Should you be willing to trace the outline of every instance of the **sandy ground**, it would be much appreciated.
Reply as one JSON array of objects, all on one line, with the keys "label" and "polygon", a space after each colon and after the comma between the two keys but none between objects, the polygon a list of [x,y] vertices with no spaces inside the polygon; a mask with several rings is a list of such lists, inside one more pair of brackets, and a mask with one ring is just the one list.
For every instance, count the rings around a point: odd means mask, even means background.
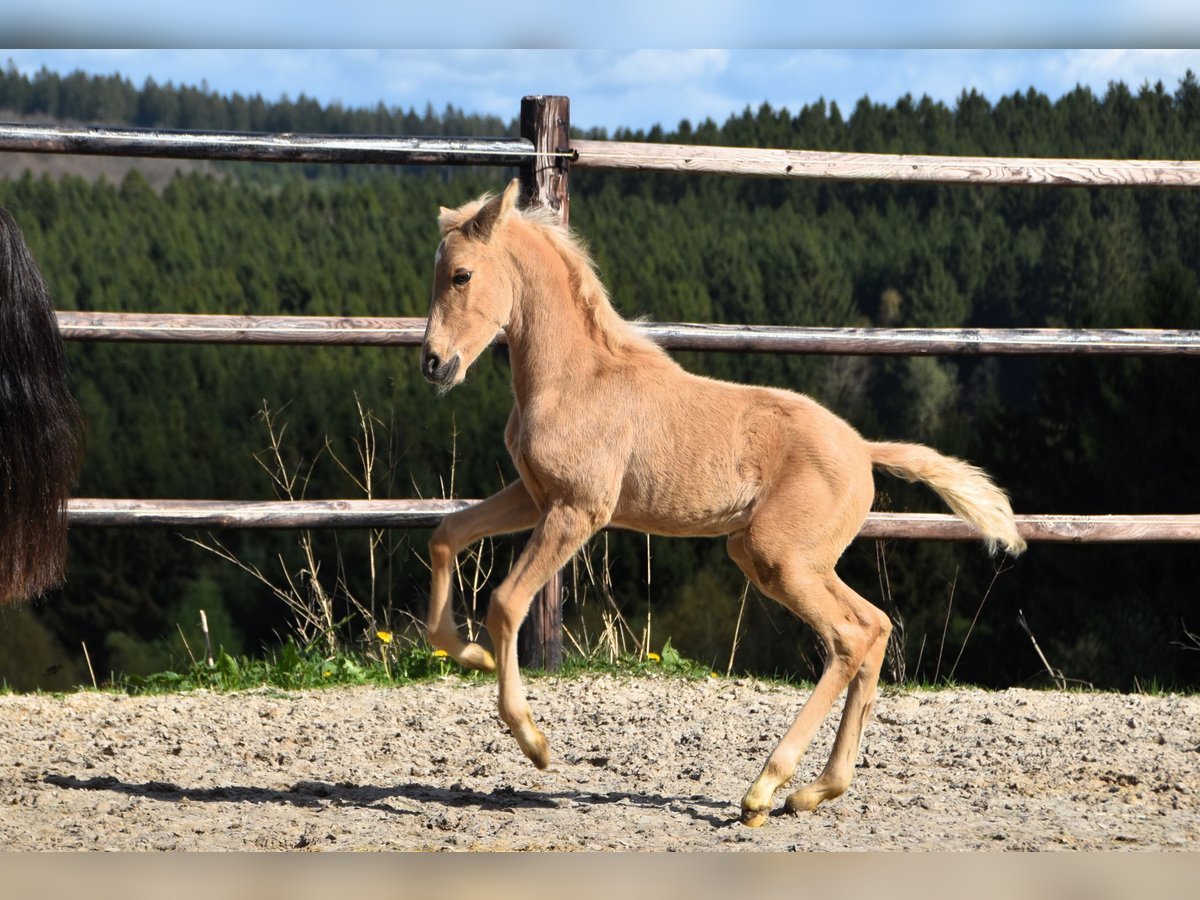
[{"label": "sandy ground", "polygon": [[[0,846],[9,849],[183,850],[499,850],[1200,849],[1200,697],[966,691],[883,694],[866,735],[855,780],[847,794],[812,814],[794,817],[777,810],[760,830],[737,825],[739,799],[807,694],[804,689],[749,681],[606,676],[531,681],[530,700],[556,755],[550,770],[540,773],[527,763],[494,714],[494,683],[450,680],[406,687],[137,697],[86,692],[64,696],[0,696]],[[819,772],[832,738],[832,723],[826,723],[797,774],[797,784]]]}]

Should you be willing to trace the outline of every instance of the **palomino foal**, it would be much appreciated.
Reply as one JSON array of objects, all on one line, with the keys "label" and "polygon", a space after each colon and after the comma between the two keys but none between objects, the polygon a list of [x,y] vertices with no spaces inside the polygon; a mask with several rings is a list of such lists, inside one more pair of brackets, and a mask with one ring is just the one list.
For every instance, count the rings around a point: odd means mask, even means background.
[{"label": "palomino foal", "polygon": [[[423,376],[442,391],[455,387],[501,328],[507,334],[515,404],[504,437],[520,478],[487,500],[446,518],[431,538],[432,585],[427,622],[431,641],[466,666],[498,671],[500,716],[537,768],[549,765],[549,746],[532,718],[518,670],[515,637],[534,595],[589,537],[606,525],[665,535],[726,536],[729,555],[757,587],[811,625],[828,649],[826,667],[815,688],[742,801],[742,822],[753,827],[765,822],[776,790],[791,779],[804,750],[843,689],[849,691],[831,755],[819,778],[786,798],[791,811],[809,810],[847,790],[892,626],[886,615],[841,582],[833,567],[862,524],[874,498],[872,466],[930,485],[956,513],[976,525],[989,545],[1017,553],[1024,547],[1006,497],[979,469],[918,445],[866,442],[852,427],[805,395],[727,383],[689,374],[617,315],[586,254],[567,230],[539,210],[518,210],[516,180],[500,195],[442,211],[432,301],[421,361]],[[485,536],[531,529],[531,538],[490,601],[486,621],[496,655],[461,639],[453,619],[450,578],[457,553]]]}]

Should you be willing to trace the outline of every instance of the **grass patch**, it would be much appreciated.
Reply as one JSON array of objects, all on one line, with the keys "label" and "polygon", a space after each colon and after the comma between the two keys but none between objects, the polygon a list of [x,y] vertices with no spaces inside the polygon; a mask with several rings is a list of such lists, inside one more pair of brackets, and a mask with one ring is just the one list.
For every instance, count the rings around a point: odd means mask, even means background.
[{"label": "grass patch", "polygon": [[560,675],[567,676],[604,673],[619,674],[663,674],[695,680],[721,677],[709,664],[684,657],[673,647],[669,639],[664,644],[660,653],[647,653],[643,655],[622,655],[611,661],[567,653]]},{"label": "grass patch", "polygon": [[227,691],[266,687],[285,689],[302,689],[369,684],[390,685],[426,680],[462,671],[454,662],[444,655],[425,647],[405,648],[391,655],[390,659],[368,658],[352,653],[324,654],[314,647],[301,648],[290,639],[282,648],[262,659],[231,655],[223,652],[215,657],[211,666],[199,660],[183,671],[167,671],[150,675],[121,675],[109,686],[113,689],[132,694],[163,693],[201,689]]},{"label": "grass patch", "polygon": [[[199,661],[180,671],[167,671],[145,676],[121,674],[105,688],[129,694],[155,694],[200,690],[231,691],[271,687],[287,690],[301,690],[359,685],[393,686],[455,676],[470,680],[491,679],[495,676],[463,668],[442,652],[426,646],[413,646],[396,651],[383,660],[345,652],[329,657],[314,647],[302,648],[290,639],[282,648],[262,659],[219,653],[211,666]],[[678,653],[668,641],[660,654],[621,657],[614,662],[601,662],[568,653],[559,676],[571,677],[602,673],[637,675],[659,674],[696,680],[719,677],[708,665],[689,659]],[[525,671],[525,676],[542,677],[545,672]]]}]

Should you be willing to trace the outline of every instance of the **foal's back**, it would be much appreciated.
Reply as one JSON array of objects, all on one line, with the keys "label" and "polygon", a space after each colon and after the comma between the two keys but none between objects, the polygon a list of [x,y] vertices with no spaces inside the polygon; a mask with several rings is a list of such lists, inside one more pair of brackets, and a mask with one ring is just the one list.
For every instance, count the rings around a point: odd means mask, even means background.
[{"label": "foal's back", "polygon": [[661,534],[720,535],[745,529],[760,497],[783,479],[805,481],[813,503],[834,503],[848,494],[857,507],[864,492],[872,493],[871,463],[865,442],[849,424],[807,396],[784,390],[724,382],[688,373],[664,355],[652,365],[639,365],[636,372],[614,373],[625,385],[615,390],[613,409],[633,423],[621,495],[612,524]]}]

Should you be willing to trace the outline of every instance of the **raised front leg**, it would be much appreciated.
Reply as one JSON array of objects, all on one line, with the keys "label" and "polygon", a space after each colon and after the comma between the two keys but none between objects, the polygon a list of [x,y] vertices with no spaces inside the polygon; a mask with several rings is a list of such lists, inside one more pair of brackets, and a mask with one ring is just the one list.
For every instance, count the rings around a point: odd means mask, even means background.
[{"label": "raised front leg", "polygon": [[552,505],[544,512],[529,541],[507,577],[492,595],[487,617],[487,625],[496,653],[499,688],[499,714],[510,729],[525,755],[541,770],[549,765],[549,745],[534,723],[520,676],[517,658],[517,632],[528,611],[535,593],[603,523],[602,517],[576,508]]},{"label": "raised front leg", "polygon": [[458,552],[487,536],[526,530],[538,521],[539,513],[522,481],[516,480],[496,494],[467,509],[447,516],[432,535],[430,542],[431,588],[426,621],[430,642],[464,666],[490,671],[495,669],[495,661],[487,650],[477,644],[463,641],[454,622],[451,598],[453,568]]}]

